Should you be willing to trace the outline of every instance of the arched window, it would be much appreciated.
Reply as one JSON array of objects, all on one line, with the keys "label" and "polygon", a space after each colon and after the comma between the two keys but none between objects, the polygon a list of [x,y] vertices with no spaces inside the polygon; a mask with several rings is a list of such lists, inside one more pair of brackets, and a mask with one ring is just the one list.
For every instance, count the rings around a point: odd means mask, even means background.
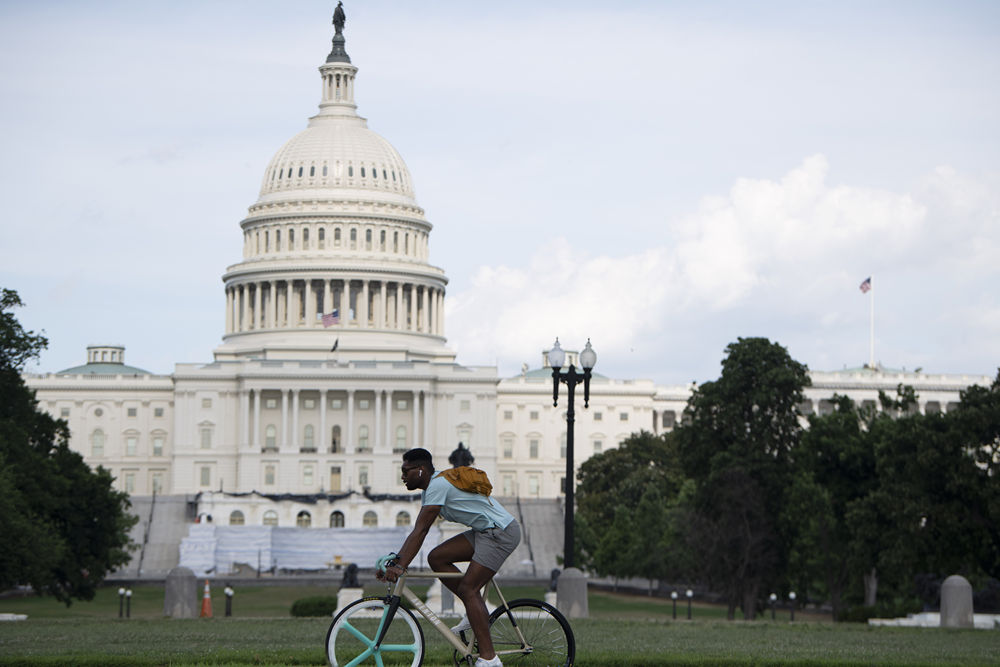
[{"label": "arched window", "polygon": [[276,426],[272,424],[268,424],[265,428],[265,448],[270,449],[277,449],[276,438]]},{"label": "arched window", "polygon": [[316,176],[315,175],[315,167],[313,164],[310,168],[310,172],[309,173],[310,177]]},{"label": "arched window", "polygon": [[303,249],[309,249],[309,229],[304,227],[302,234]]},{"label": "arched window", "polygon": [[263,516],[263,526],[278,526],[278,513],[274,510],[266,510]]},{"label": "arched window", "polygon": [[231,525],[238,525],[240,526],[245,525],[245,518],[243,513],[239,510],[235,510],[230,514],[229,523]]},{"label": "arched window", "polygon": [[349,177],[353,177],[353,166],[348,165],[348,175]]},{"label": "arched window", "polygon": [[325,177],[328,175],[328,169],[327,165],[324,165],[322,169],[322,176]]},{"label": "arched window", "polygon": [[384,251],[386,248],[386,231],[381,229],[380,234],[380,250]]},{"label": "arched window", "polygon": [[377,514],[373,511],[370,510],[365,512],[363,516],[363,525],[366,527],[378,527],[378,519]]},{"label": "arched window", "polygon": [[341,229],[338,227],[334,229],[334,243],[335,247],[339,247],[341,240]]},{"label": "arched window", "polygon": [[311,527],[311,516],[309,512],[303,510],[298,513],[296,519],[296,523],[297,527],[303,528],[307,528]]},{"label": "arched window", "polygon": [[303,443],[303,449],[315,450],[314,428],[312,424],[304,426]]},{"label": "arched window", "polygon": [[369,427],[366,425],[360,425],[358,431],[358,450],[367,450],[369,447]]},{"label": "arched window", "polygon": [[331,528],[343,528],[345,524],[344,514],[340,511],[335,511],[331,513],[329,523]]},{"label": "arched window", "polygon": [[396,517],[396,527],[406,527],[410,526],[411,518],[410,514],[405,511],[400,511]]},{"label": "arched window", "polygon": [[401,425],[396,428],[396,439],[394,451],[398,452],[406,450],[406,438],[407,432],[405,426]]},{"label": "arched window", "polygon": [[365,178],[366,174],[366,171],[364,166],[362,166],[361,169],[361,177],[364,178]]},{"label": "arched window", "polygon": [[294,229],[288,229],[288,244],[289,250],[294,250],[295,244],[295,240]]},{"label": "arched window", "polygon": [[325,228],[321,227],[318,231],[318,245],[319,249],[325,249]]},{"label": "arched window", "polygon": [[372,229],[365,229],[365,237],[366,249],[371,249],[372,239]]},{"label": "arched window", "polygon": [[275,235],[275,251],[281,251],[281,230],[276,230]]},{"label": "arched window", "polygon": [[104,432],[100,429],[95,429],[91,435],[92,457],[104,457],[104,449],[105,437]]},{"label": "arched window", "polygon": [[301,178],[303,174],[303,168],[301,165],[298,170],[298,177],[300,177]]}]

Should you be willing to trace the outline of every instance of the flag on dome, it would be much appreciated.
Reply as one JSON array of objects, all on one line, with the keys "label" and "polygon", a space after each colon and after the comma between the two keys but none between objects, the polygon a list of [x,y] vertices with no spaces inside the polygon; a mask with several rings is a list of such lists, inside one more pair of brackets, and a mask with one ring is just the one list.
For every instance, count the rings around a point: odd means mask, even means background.
[{"label": "flag on dome", "polygon": [[339,323],[339,309],[334,309],[331,313],[322,315],[322,323],[324,327],[329,327]]},{"label": "flag on dome", "polygon": [[872,284],[871,277],[868,277],[860,284],[859,288],[862,293],[867,293],[872,288]]}]

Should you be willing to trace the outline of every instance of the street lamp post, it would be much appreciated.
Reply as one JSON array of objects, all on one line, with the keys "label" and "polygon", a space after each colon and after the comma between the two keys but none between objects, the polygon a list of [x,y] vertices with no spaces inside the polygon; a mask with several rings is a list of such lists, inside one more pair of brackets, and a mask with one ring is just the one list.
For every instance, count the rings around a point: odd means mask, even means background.
[{"label": "street lamp post", "polygon": [[794,622],[795,616],[795,606],[796,594],[793,590],[789,593],[790,607],[790,621]]},{"label": "street lamp post", "polygon": [[124,597],[126,592],[124,587],[120,587],[118,590],[119,600],[119,612],[118,617],[123,619],[124,613]]},{"label": "street lamp post", "polygon": [[772,621],[774,621],[776,617],[775,612],[775,607],[777,599],[777,595],[773,592],[769,597],[770,606],[771,606],[772,617]]},{"label": "street lamp post", "polygon": [[557,338],[547,356],[549,363],[553,370],[553,406],[557,407],[560,382],[566,384],[568,397],[567,416],[567,435],[565,493],[566,499],[564,542],[564,568],[574,567],[574,534],[573,530],[575,477],[574,462],[574,425],[575,421],[574,400],[575,387],[582,382],[584,386],[584,408],[589,407],[589,390],[592,369],[596,363],[596,356],[589,339],[580,355],[580,364],[583,370],[582,374],[578,374],[572,362],[565,373],[560,372],[565,360],[565,352],[561,347]]},{"label": "street lamp post", "polygon": [[687,616],[688,620],[692,620],[692,604],[693,592],[691,589],[687,589],[685,594],[686,594],[688,605]]},{"label": "street lamp post", "polygon": [[130,587],[125,593],[125,618],[132,618],[132,590]]},{"label": "street lamp post", "polygon": [[676,614],[676,608],[678,595],[676,591],[672,591],[671,594],[672,604],[673,608],[672,615],[673,620],[676,620],[677,615]]}]

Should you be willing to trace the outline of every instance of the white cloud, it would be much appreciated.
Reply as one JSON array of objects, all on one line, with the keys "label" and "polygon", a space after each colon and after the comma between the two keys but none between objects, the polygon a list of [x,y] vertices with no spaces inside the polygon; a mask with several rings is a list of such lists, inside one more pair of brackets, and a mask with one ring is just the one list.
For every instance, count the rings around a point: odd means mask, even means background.
[{"label": "white cloud", "polygon": [[[898,277],[919,264],[922,275],[933,275],[933,265],[946,265],[960,257],[981,270],[971,280],[994,281],[997,273],[998,209],[989,189],[975,179],[959,176],[949,169],[937,170],[916,195],[827,182],[829,168],[825,156],[815,154],[777,180],[739,178],[726,195],[705,198],[695,213],[677,221],[665,221],[665,231],[655,244],[639,252],[618,256],[587,253],[560,236],[537,248],[519,264],[480,266],[470,287],[449,297],[449,337],[465,359],[499,360],[502,374],[519,366],[528,350],[541,350],[557,334],[568,348],[580,348],[588,335],[600,353],[619,359],[641,344],[650,366],[662,365],[663,341],[672,332],[711,317],[728,341],[744,335],[766,335],[797,348],[821,365],[836,359],[853,362],[857,323],[864,304],[856,285],[873,270],[885,274],[887,285],[904,293],[893,298],[905,304],[925,289],[914,283],[909,293]],[[951,226],[969,233],[942,247],[937,238],[943,216],[961,215]],[[995,331],[996,298],[974,321]],[[722,349],[688,350],[685,355],[701,356],[706,366],[721,357]],[[909,313],[910,325],[915,325],[920,315]]]}]

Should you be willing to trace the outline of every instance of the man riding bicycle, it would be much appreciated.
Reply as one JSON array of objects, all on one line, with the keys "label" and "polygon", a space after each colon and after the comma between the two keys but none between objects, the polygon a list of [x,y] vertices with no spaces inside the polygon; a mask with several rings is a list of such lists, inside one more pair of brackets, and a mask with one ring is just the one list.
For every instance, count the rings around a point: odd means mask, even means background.
[{"label": "man riding bicycle", "polygon": [[431,453],[421,447],[403,453],[402,480],[408,490],[422,489],[422,505],[413,529],[398,552],[396,563],[376,575],[381,579],[393,582],[402,574],[418,552],[430,528],[439,515],[445,519],[466,525],[470,530],[442,542],[428,554],[428,563],[434,572],[461,572],[454,563],[469,562],[468,568],[462,578],[445,578],[441,580],[464,604],[467,615],[451,630],[458,632],[471,628],[479,644],[479,657],[475,667],[502,667],[502,663],[496,655],[489,632],[488,612],[480,591],[520,542],[521,530],[517,521],[499,502],[484,495],[458,488],[434,470]]}]

